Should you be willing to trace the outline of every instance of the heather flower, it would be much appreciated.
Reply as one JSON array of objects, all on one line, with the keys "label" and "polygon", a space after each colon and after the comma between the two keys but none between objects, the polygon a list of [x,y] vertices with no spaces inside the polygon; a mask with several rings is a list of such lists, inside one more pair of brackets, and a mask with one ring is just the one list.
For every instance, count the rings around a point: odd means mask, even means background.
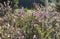
[{"label": "heather flower", "polygon": [[58,23],[60,23],[60,20],[57,20]]},{"label": "heather flower", "polygon": [[11,22],[12,24],[12,26],[14,26],[16,21],[14,18]]},{"label": "heather flower", "polygon": [[14,35],[13,39],[17,39],[15,35]]},{"label": "heather flower", "polygon": [[16,29],[13,27],[11,27],[11,30],[14,31]]},{"label": "heather flower", "polygon": [[55,12],[51,14],[54,16],[59,16],[59,13]]},{"label": "heather flower", "polygon": [[6,6],[6,2],[4,2],[5,7]]},{"label": "heather flower", "polygon": [[34,34],[33,39],[37,39],[36,34],[35,36]]},{"label": "heather flower", "polygon": [[5,23],[8,19],[9,18],[5,15],[3,18],[3,20]]},{"label": "heather flower", "polygon": [[49,18],[49,13],[44,13],[44,17]]},{"label": "heather flower", "polygon": [[13,32],[11,29],[10,34],[13,34],[14,31]]},{"label": "heather flower", "polygon": [[5,22],[4,21],[1,17],[0,22],[1,23]]},{"label": "heather flower", "polygon": [[37,12],[36,15],[36,16],[40,16],[41,18],[42,14],[42,13]]},{"label": "heather flower", "polygon": [[20,31],[17,31],[17,34],[20,34]]},{"label": "heather flower", "polygon": [[23,14],[25,12],[23,7],[22,7],[17,14],[19,16]]},{"label": "heather flower", "polygon": [[8,27],[5,25],[4,24],[3,29],[6,29]]},{"label": "heather flower", "polygon": [[0,7],[0,14],[3,10],[3,7]]},{"label": "heather flower", "polygon": [[6,36],[2,35],[2,39],[5,39],[5,37]]},{"label": "heather flower", "polygon": [[7,3],[7,6],[9,6],[10,2],[9,0]]},{"label": "heather flower", "polygon": [[8,27],[10,27],[10,24],[7,24]]},{"label": "heather flower", "polygon": [[14,19],[15,17],[15,19],[19,17],[15,16],[13,16]]},{"label": "heather flower", "polygon": [[18,39],[24,39],[24,36],[22,36]]},{"label": "heather flower", "polygon": [[34,24],[34,27],[38,26],[38,24]]},{"label": "heather flower", "polygon": [[6,24],[8,30],[10,28],[10,24]]}]

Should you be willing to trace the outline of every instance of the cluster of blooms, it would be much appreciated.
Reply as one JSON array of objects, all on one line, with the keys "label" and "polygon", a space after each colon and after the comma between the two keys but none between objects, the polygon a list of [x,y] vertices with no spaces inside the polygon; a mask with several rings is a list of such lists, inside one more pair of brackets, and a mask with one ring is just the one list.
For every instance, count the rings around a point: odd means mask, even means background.
[{"label": "cluster of blooms", "polygon": [[[24,9],[23,6],[17,13],[15,12],[12,13],[10,9],[12,8],[9,7],[8,9],[6,8],[7,11],[5,11],[3,12],[7,14],[3,14],[5,15],[0,19],[0,38],[3,39],[50,39],[48,38],[54,39],[52,38],[56,39],[54,38],[60,39],[59,37],[60,35],[60,14],[58,12],[54,11],[52,12],[48,11],[48,14],[46,11],[42,12],[38,11],[27,14]],[[4,8],[3,9],[4,11]],[[2,14],[2,11],[1,12]]]}]

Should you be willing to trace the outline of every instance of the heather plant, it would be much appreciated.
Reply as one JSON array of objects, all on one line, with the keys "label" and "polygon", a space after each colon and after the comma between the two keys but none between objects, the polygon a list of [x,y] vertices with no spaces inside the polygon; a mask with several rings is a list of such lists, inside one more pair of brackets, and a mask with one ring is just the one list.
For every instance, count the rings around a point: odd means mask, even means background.
[{"label": "heather plant", "polygon": [[[12,13],[10,9],[12,9],[12,8],[8,6],[9,7],[4,7],[2,11],[7,14],[3,14],[5,15],[2,17],[1,16],[0,23],[0,38],[3,39],[60,39],[59,36],[60,38],[60,14],[58,12],[54,11],[53,12],[49,11],[48,10],[48,14],[45,9],[47,8],[42,9],[44,10],[43,11],[37,10],[39,11],[32,12],[30,13],[25,11],[25,9],[23,7],[16,12],[15,10],[13,13]],[[3,11],[4,9],[5,11],[6,12]],[[6,8],[6,9],[5,10],[5,8]]]}]

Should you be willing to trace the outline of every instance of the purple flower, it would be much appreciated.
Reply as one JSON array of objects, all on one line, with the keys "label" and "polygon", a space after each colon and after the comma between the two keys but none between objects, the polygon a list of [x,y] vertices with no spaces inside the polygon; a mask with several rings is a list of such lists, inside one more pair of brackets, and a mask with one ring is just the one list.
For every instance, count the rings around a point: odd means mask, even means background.
[{"label": "purple flower", "polygon": [[2,19],[0,19],[0,23],[3,23],[5,21]]},{"label": "purple flower", "polygon": [[20,31],[17,31],[17,34],[20,34]]},{"label": "purple flower", "polygon": [[19,17],[15,16],[13,16],[14,19],[15,17],[15,19]]},{"label": "purple flower", "polygon": [[0,12],[3,11],[3,7],[0,7]]},{"label": "purple flower", "polygon": [[13,27],[10,29],[13,31],[16,29]]},{"label": "purple flower", "polygon": [[36,34],[35,36],[34,34],[33,39],[37,39]]},{"label": "purple flower", "polygon": [[5,29],[8,27],[5,25],[2,27]]},{"label": "purple flower", "polygon": [[9,0],[7,3],[7,6],[9,6],[10,2]]},{"label": "purple flower", "polygon": [[9,24],[6,25],[8,30],[10,28],[10,24]]},{"label": "purple flower", "polygon": [[57,12],[53,12],[52,15],[55,16],[60,16],[60,14]]},{"label": "purple flower", "polygon": [[14,35],[13,39],[16,39],[16,36]]},{"label": "purple flower", "polygon": [[13,27],[15,24],[15,19],[14,18],[11,22]]},{"label": "purple flower", "polygon": [[4,2],[5,7],[6,6],[6,2]]},{"label": "purple flower", "polygon": [[44,13],[44,17],[49,18],[49,13]]},{"label": "purple flower", "polygon": [[22,36],[18,39],[24,39],[24,36]]},{"label": "purple flower", "polygon": [[58,23],[60,23],[60,20],[57,20]]},{"label": "purple flower", "polygon": [[5,37],[6,36],[2,35],[2,39],[5,39]]}]

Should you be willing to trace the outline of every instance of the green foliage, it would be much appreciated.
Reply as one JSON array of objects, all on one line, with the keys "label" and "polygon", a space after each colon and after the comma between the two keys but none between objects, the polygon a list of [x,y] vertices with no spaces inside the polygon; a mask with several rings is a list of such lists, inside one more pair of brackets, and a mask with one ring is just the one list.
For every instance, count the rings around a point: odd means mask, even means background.
[{"label": "green foliage", "polygon": [[10,14],[8,14],[8,20],[12,20],[12,15]]},{"label": "green foliage", "polygon": [[56,3],[56,11],[60,12],[60,1]]},{"label": "green foliage", "polygon": [[13,3],[18,3],[18,0],[8,0],[6,1],[11,1]]},{"label": "green foliage", "polygon": [[14,0],[14,4],[15,2],[17,5],[18,1],[19,0]]}]

